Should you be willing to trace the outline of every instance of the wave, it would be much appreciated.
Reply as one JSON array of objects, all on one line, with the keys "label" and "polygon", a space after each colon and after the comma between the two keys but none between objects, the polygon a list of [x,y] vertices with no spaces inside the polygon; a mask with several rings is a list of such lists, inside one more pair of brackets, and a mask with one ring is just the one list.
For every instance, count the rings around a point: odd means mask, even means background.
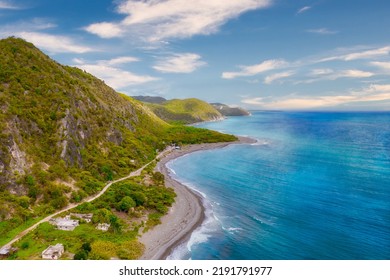
[{"label": "wave", "polygon": [[228,231],[230,233],[234,233],[240,231],[244,230],[242,229],[244,228],[236,227],[230,227],[226,229],[224,227],[224,230]]},{"label": "wave", "polygon": [[253,218],[253,219],[261,223],[262,224],[268,225],[269,226],[273,226],[275,224],[273,220],[275,219],[269,219],[261,218],[258,216],[255,215],[251,217]]},{"label": "wave", "polygon": [[249,145],[254,146],[266,146],[270,145],[270,141],[265,139],[256,139],[256,142]]},{"label": "wave", "polygon": [[[202,199],[202,202],[205,208],[205,219],[201,225],[201,226],[196,229],[191,235],[187,243],[184,243],[175,248],[172,252],[167,258],[169,260],[176,260],[191,259],[191,254],[193,247],[197,245],[202,243],[206,243],[213,234],[214,233],[221,229],[221,225],[218,219],[214,214],[212,205],[208,200]],[[207,195],[194,188],[187,185],[185,185],[189,187],[196,192],[201,194],[203,198]]]},{"label": "wave", "polygon": [[169,172],[172,174],[177,175],[175,171],[174,170],[174,169],[168,167]]}]

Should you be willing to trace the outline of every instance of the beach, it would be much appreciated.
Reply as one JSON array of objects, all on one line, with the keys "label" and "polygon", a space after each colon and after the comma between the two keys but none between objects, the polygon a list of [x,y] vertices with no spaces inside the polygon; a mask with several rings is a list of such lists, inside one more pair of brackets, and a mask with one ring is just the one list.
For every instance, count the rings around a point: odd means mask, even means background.
[{"label": "beach", "polygon": [[191,145],[184,146],[180,149],[175,149],[160,160],[155,169],[165,175],[165,185],[174,189],[177,196],[173,205],[166,216],[161,218],[161,223],[141,236],[138,240],[145,245],[145,251],[140,260],[151,260],[166,259],[171,253],[174,248],[188,241],[193,231],[197,228],[202,225],[205,217],[205,209],[203,205],[202,198],[199,194],[172,178],[166,165],[170,161],[187,154],[199,151],[222,148],[234,144],[248,144],[255,143],[256,140],[245,137],[238,137],[239,141],[229,142]]}]

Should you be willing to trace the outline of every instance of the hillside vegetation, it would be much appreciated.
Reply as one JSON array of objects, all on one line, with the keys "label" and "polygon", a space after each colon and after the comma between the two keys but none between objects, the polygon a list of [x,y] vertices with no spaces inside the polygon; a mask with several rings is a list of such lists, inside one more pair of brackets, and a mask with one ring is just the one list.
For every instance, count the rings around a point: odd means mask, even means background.
[{"label": "hillside vegetation", "polygon": [[[71,202],[79,202],[84,198],[98,192],[106,182],[124,176],[137,169],[154,158],[157,152],[163,150],[169,143],[194,143],[236,140],[234,136],[193,128],[171,125],[160,119],[144,104],[129,97],[118,93],[93,76],[79,69],[61,65],[48,57],[30,43],[16,38],[0,39],[0,229],[0,246],[37,219],[64,207]],[[182,112],[179,105],[173,104],[168,108],[174,112],[175,108]],[[146,210],[151,205],[144,205]]]},{"label": "hillside vegetation", "polygon": [[[219,112],[212,106],[206,102],[195,98],[179,100],[181,99],[175,99],[162,102],[158,104],[154,103],[145,103],[156,115],[165,121],[171,123],[177,123],[188,124],[205,121],[211,121],[216,120],[223,119],[223,115]],[[146,100],[151,100],[149,99],[143,99]]]}]

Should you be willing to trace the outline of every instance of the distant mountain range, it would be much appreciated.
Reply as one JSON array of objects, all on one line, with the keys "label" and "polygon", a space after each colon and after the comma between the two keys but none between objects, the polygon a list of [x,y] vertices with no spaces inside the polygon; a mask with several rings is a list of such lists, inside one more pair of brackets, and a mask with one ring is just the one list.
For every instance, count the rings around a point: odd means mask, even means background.
[{"label": "distant mountain range", "polygon": [[242,108],[238,107],[231,107],[227,105],[220,103],[211,103],[211,105],[223,115],[226,116],[247,116],[251,114],[246,110]]},{"label": "distant mountain range", "polygon": [[227,105],[220,103],[212,103],[210,104],[201,100],[193,98],[180,100],[178,99],[168,100],[162,97],[146,96],[133,96],[133,98],[143,102],[158,116],[162,119],[168,122],[180,122],[188,124],[198,122],[216,120],[223,118],[225,116],[246,116],[251,114],[247,110],[237,107],[230,107]]}]

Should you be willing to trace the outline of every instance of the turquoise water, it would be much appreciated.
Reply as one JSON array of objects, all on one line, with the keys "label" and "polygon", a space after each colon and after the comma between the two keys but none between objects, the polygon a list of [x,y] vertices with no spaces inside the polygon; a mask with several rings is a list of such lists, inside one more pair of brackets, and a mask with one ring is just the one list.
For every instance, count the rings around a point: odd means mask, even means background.
[{"label": "turquoise water", "polygon": [[207,208],[207,218],[203,226],[194,232],[189,243],[179,247],[170,258],[199,259],[390,259],[390,113],[298,113],[276,112],[255,112],[249,117],[233,117],[221,122],[205,123],[199,126],[238,135],[246,135],[259,140],[255,145],[233,145],[217,150],[198,152],[177,159],[167,164],[176,178],[202,194]]}]

